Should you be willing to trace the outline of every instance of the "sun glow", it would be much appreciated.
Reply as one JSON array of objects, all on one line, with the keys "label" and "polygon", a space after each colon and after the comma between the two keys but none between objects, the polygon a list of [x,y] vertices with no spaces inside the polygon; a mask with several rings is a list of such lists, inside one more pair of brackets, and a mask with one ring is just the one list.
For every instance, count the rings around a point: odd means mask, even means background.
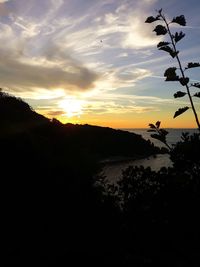
[{"label": "sun glow", "polygon": [[68,118],[76,117],[80,117],[80,116],[83,112],[83,101],[77,99],[71,98],[69,99],[65,99],[60,102],[59,106],[64,110],[65,114]]}]

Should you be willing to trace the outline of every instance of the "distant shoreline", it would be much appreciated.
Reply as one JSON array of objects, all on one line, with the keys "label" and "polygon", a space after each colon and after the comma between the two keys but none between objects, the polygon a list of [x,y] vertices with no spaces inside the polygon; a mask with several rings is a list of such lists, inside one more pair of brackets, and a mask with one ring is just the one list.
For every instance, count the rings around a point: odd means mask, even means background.
[{"label": "distant shoreline", "polygon": [[157,155],[148,156],[144,158],[137,159],[118,162],[110,162],[106,164],[103,165],[100,174],[102,174],[109,182],[114,183],[118,181],[118,180],[122,178],[122,171],[126,169],[131,166],[134,167],[138,167],[142,166],[145,168],[149,167],[154,171],[159,171],[162,167],[166,167],[167,168],[172,166],[172,162],[171,162],[169,154],[155,154]]},{"label": "distant shoreline", "polygon": [[[135,127],[131,128],[115,128],[113,129],[122,130],[134,130],[132,129],[139,130],[147,130],[150,128],[140,128]],[[198,128],[193,127],[195,128],[186,128],[188,127],[184,128],[179,128],[171,127],[167,128],[167,127],[163,129],[167,129],[174,130],[172,129],[177,130],[195,130]]]},{"label": "distant shoreline", "polygon": [[110,164],[114,164],[125,163],[131,161],[144,160],[149,158],[150,157],[155,157],[156,159],[157,155],[161,155],[159,154],[151,154],[153,155],[139,156],[140,155],[133,157],[113,157],[105,159],[99,161],[99,163],[103,165]]}]

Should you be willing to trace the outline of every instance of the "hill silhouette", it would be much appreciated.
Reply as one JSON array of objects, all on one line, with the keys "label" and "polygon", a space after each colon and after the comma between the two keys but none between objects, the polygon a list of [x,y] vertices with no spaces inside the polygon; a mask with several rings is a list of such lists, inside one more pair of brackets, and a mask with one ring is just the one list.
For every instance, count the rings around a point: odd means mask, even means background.
[{"label": "hill silhouette", "polygon": [[[99,170],[99,161],[106,158],[115,156],[134,157],[150,155],[159,151],[153,144],[144,140],[141,136],[127,132],[97,126],[83,125],[63,124],[55,119],[50,120],[37,113],[26,103],[20,99],[2,92],[0,92],[0,136],[1,158],[1,173],[4,203],[3,208],[3,226],[5,237],[4,241],[5,259],[5,264],[34,263],[42,263],[46,264],[63,263],[68,264],[71,260],[75,261],[81,258],[83,263],[99,259],[104,264],[113,260],[113,253],[117,250],[115,233],[118,225],[115,215],[113,204],[99,200],[102,193],[94,187],[95,181],[95,176]],[[107,242],[102,249],[102,243],[107,238]],[[112,245],[112,252],[109,250]]]},{"label": "hill silhouette", "polygon": [[8,136],[13,136],[16,134],[20,134],[39,139],[43,138],[43,142],[58,142],[58,144],[63,141],[63,149],[66,146],[68,150],[80,150],[81,153],[90,154],[96,158],[101,159],[114,156],[135,157],[145,157],[159,152],[161,151],[151,143],[145,140],[139,135],[127,131],[117,130],[111,128],[105,127],[86,125],[63,124],[56,119],[50,120],[34,111],[29,105],[19,98],[0,92],[0,114],[1,131],[0,135],[5,137]]}]

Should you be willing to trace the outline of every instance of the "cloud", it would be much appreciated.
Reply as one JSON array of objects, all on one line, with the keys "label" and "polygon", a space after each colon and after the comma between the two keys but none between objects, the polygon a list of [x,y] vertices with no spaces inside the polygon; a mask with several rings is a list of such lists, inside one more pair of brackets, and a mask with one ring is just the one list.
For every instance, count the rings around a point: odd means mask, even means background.
[{"label": "cloud", "polygon": [[96,82],[95,85],[95,89],[100,91],[100,92],[104,91],[104,92],[121,88],[134,87],[138,81],[143,79],[152,75],[152,72],[149,70],[136,67],[133,67],[131,64],[130,66],[126,66],[115,68],[117,67],[111,67],[106,69],[105,65],[104,68],[104,73],[102,70],[102,73],[99,78]]},{"label": "cloud", "polygon": [[[144,25],[147,8],[156,2],[152,0],[124,1],[113,0],[101,1],[73,1],[55,0],[31,1],[20,0],[18,8],[10,14],[6,21],[0,19],[0,87],[6,87],[20,95],[34,99],[42,98],[52,99],[69,95],[82,95],[83,98],[89,96],[83,107],[84,112],[92,114],[92,112],[101,113],[109,113],[146,112],[159,109],[148,104],[152,99],[142,99],[131,97],[114,96],[114,100],[104,96],[108,91],[113,92],[120,88],[134,87],[138,81],[153,75],[152,71],[148,70],[144,64],[153,64],[149,61],[130,63],[129,55],[133,55],[135,59],[139,54],[150,55],[150,49],[157,41],[151,33],[151,25]],[[51,105],[41,109],[51,115],[60,115],[64,112],[59,107],[59,100],[56,104],[51,101]],[[94,93],[99,99],[104,99],[101,103],[93,98]],[[52,112],[48,111],[52,107]]]},{"label": "cloud", "polygon": [[88,98],[84,98],[85,100],[82,109],[84,114],[96,114],[100,115],[105,114],[120,114],[135,113],[139,114],[142,113],[155,112],[159,112],[162,108],[162,104],[174,105],[178,104],[172,99],[165,99],[157,97],[147,96],[128,95],[112,93],[104,93],[100,98],[98,95]]},{"label": "cloud", "polygon": [[[133,48],[132,39],[129,35],[130,28],[134,23],[130,22],[130,13],[128,7],[117,4],[114,12],[109,12],[99,13],[100,20],[95,22],[96,17],[95,12],[91,12],[90,16],[85,13],[77,19],[74,15],[66,18],[63,14],[72,3],[68,6],[65,1],[61,0],[57,1],[53,0],[49,1],[44,0],[41,9],[45,7],[45,11],[41,17],[41,11],[33,1],[25,2],[20,0],[21,6],[24,2],[25,15],[20,15],[17,11],[9,16],[13,24],[0,24],[1,35],[0,38],[1,43],[0,48],[1,55],[0,70],[1,86],[6,86],[18,91],[20,90],[31,91],[37,88],[49,89],[62,88],[67,91],[83,91],[96,88],[97,84],[110,89],[119,87],[132,85],[138,80],[150,75],[149,71],[140,69],[130,70],[123,68],[117,68],[109,69],[108,64],[104,62],[104,71],[97,69],[98,74],[92,69],[86,66],[93,63],[97,62],[96,55],[102,55],[108,49],[121,46]],[[101,1],[89,6],[85,4],[84,8],[93,11],[104,8],[108,3],[108,1]],[[137,25],[134,29],[138,40],[139,40],[141,32]],[[144,45],[137,40],[137,47]],[[104,38],[103,46],[100,42],[100,38]],[[109,4],[114,4],[114,1],[109,1]],[[127,13],[123,11],[123,7],[126,8]],[[92,19],[95,23],[90,23]],[[118,46],[116,41],[118,39]]]},{"label": "cloud", "polygon": [[5,3],[9,1],[12,1],[10,0],[0,0],[0,16],[7,16],[10,12],[10,10],[9,9]]},{"label": "cloud", "polygon": [[110,44],[110,48],[119,47],[126,49],[128,48],[135,49],[141,49],[151,47],[157,44],[159,38],[155,38],[152,33],[153,25],[147,25],[146,24],[144,28],[144,22],[147,16],[147,12],[148,8],[152,6],[157,0],[143,0],[141,1],[127,1],[122,4],[117,1],[118,5],[117,5],[115,10],[111,12],[103,14],[96,19],[99,26],[95,32],[98,37],[106,40],[107,48]]},{"label": "cloud", "polygon": [[[66,113],[72,112],[73,117],[82,117],[82,115],[86,116],[97,114],[95,115],[118,114],[137,114],[153,112],[160,112],[163,103],[168,104],[174,105],[173,99],[164,99],[157,97],[145,96],[129,95],[105,93],[100,96],[98,95],[90,97],[84,96],[80,96],[77,98],[69,98],[71,97],[60,98],[50,100],[50,106],[45,105],[45,101],[43,105],[40,104],[37,109],[38,112],[41,112],[49,117],[62,116],[66,117]],[[71,101],[73,105],[66,105],[63,103],[67,103]]]},{"label": "cloud", "polygon": [[134,15],[129,18],[129,26],[127,26],[126,33],[127,33],[123,41],[122,42],[122,46],[125,48],[132,48],[139,49],[154,46],[157,44],[160,39],[159,37],[159,39],[152,35],[152,25],[148,25],[145,28],[142,22],[140,16],[136,16]]},{"label": "cloud", "polygon": [[[48,40],[43,40],[44,42],[37,38],[35,40],[35,35],[39,35],[39,31],[34,34],[33,35],[34,29],[33,22],[31,25],[21,20],[23,23],[16,32],[15,25],[13,28],[7,24],[0,23],[0,73],[1,87],[5,87],[10,88],[11,91],[24,91],[24,93],[35,90],[42,89],[57,89],[61,88],[67,92],[75,92],[73,91],[81,92],[93,88],[93,84],[99,76],[94,71],[87,68],[82,62],[71,56],[71,51],[66,49],[65,51],[53,42],[50,44],[45,43]],[[28,31],[33,33],[31,34],[23,34]]]},{"label": "cloud", "polygon": [[151,111],[158,111],[158,109],[152,106],[150,107],[142,106],[135,104],[130,103],[122,104],[118,104],[114,102],[110,102],[102,103],[104,102],[98,103],[99,102],[95,103],[95,102],[85,106],[83,110],[84,112],[84,114],[94,114],[94,113],[99,115],[106,114],[117,114],[136,113],[143,113]]},{"label": "cloud", "polygon": [[4,3],[12,0],[0,0],[0,3]]},{"label": "cloud", "polygon": [[76,64],[76,62],[69,58],[68,63],[71,64],[71,71],[66,70],[60,66],[37,65],[31,65],[16,59],[7,55],[6,57],[0,57],[0,75],[1,85],[11,88],[18,91],[21,90],[27,91],[31,90],[35,90],[36,88],[55,89],[61,88],[69,92],[74,90],[81,91],[91,89],[93,82],[97,79],[97,75],[83,66]]}]

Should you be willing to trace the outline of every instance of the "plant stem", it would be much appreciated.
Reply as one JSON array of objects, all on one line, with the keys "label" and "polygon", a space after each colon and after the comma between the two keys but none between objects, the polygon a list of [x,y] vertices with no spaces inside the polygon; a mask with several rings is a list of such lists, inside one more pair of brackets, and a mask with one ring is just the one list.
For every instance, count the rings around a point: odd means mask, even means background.
[{"label": "plant stem", "polygon": [[[188,84],[185,85],[190,102],[194,115],[199,132],[200,130],[200,124],[196,110],[193,102],[191,94],[189,88]],[[172,35],[170,30],[169,25],[164,15],[162,13],[161,16],[166,25],[169,36],[170,36],[171,42],[175,52],[177,52],[176,45],[174,41],[174,39]],[[182,65],[178,55],[178,52],[175,57],[176,57],[180,70],[183,80],[184,79],[186,78],[184,73]]]},{"label": "plant stem", "polygon": [[[159,140],[164,144],[165,144],[165,145],[169,150],[170,151],[173,149],[168,145],[167,141],[163,141]],[[156,128],[157,133],[161,136],[162,134],[158,128]]]},{"label": "plant stem", "polygon": [[164,142],[164,143],[168,148],[171,152],[172,148],[166,143],[168,142]]}]

